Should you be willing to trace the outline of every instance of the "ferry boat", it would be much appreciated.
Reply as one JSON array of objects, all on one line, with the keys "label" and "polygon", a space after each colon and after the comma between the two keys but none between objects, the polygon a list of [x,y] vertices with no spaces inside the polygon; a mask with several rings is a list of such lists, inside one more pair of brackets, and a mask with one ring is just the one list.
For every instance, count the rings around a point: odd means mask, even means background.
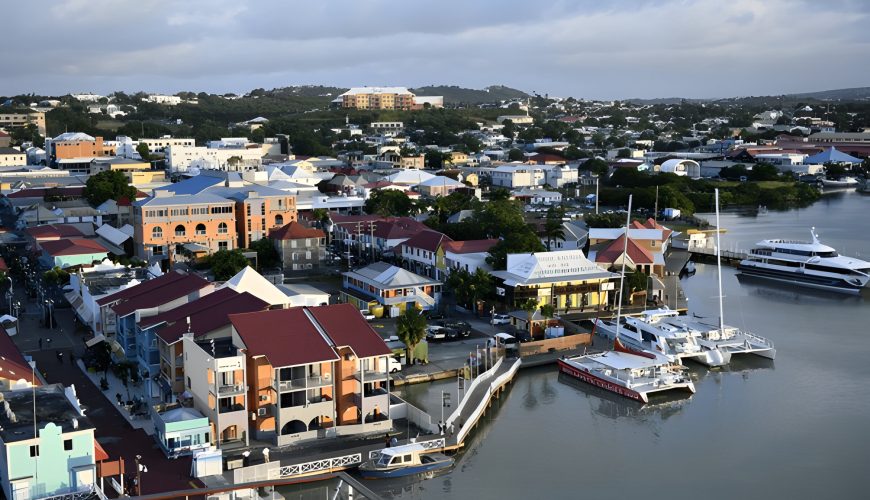
[{"label": "ferry boat", "polygon": [[[681,389],[694,393],[696,388],[687,373],[685,367],[662,360],[631,353],[616,351],[610,351],[596,354],[591,354],[559,359],[558,364],[560,372],[594,386],[643,403],[648,403],[650,393]],[[619,346],[618,339],[615,344]]]},{"label": "ferry boat", "polygon": [[808,287],[847,293],[858,293],[870,282],[870,263],[856,258],[840,256],[834,248],[820,243],[814,228],[811,228],[812,242],[779,239],[765,240],[757,243],[745,259],[740,262],[739,269],[742,274]]},{"label": "ferry boat", "polygon": [[403,445],[381,449],[373,458],[359,465],[359,470],[362,477],[368,479],[400,477],[417,474],[437,471],[451,467],[454,463],[454,459],[438,452],[431,452],[418,443],[411,443]]},{"label": "ferry boat", "polygon": [[644,311],[640,317],[628,317],[621,319],[619,329],[616,322],[596,319],[595,326],[604,336],[615,341],[619,340],[627,350],[644,355],[649,355],[667,362],[682,363],[682,359],[691,359],[710,367],[720,367],[730,363],[730,353],[714,348],[706,348],[700,344],[700,332],[692,331],[678,324],[671,323],[662,320],[679,316],[679,312],[665,308]]}]

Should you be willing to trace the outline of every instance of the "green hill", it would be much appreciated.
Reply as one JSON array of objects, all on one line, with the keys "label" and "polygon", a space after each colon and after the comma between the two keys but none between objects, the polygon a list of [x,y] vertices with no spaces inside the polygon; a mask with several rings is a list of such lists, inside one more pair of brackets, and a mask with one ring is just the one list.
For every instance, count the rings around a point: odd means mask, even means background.
[{"label": "green hill", "polygon": [[438,95],[443,96],[445,104],[459,104],[457,103],[470,104],[495,103],[505,100],[514,99],[521,99],[529,97],[529,94],[519,90],[499,85],[490,86],[483,89],[471,89],[454,86],[427,86],[411,89],[410,90],[417,95]]}]

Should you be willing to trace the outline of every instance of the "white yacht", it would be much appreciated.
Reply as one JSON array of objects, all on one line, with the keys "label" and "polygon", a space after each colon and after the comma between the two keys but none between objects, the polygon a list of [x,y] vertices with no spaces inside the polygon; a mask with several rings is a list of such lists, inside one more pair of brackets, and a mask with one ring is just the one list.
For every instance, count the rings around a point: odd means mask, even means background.
[{"label": "white yacht", "polygon": [[679,365],[648,357],[624,352],[609,351],[603,353],[584,355],[559,359],[558,364],[561,372],[595,386],[644,403],[648,403],[650,393],[679,389],[685,389],[694,394],[695,388],[685,368]]},{"label": "white yacht", "polygon": [[759,277],[776,281],[827,290],[850,293],[857,293],[870,282],[870,263],[856,258],[838,255],[835,249],[821,243],[812,227],[812,242],[777,239],[760,241],[750,252],[746,259],[741,261],[739,267],[741,274]]},{"label": "white yacht", "polygon": [[677,318],[669,318],[664,321],[686,329],[698,335],[698,342],[702,348],[713,350],[713,349],[728,353],[729,357],[736,354],[752,354],[772,360],[775,358],[776,351],[772,342],[767,339],[742,330],[736,327],[726,325],[722,327],[706,323],[698,319],[681,316]]},{"label": "white yacht", "polygon": [[595,329],[604,336],[615,341],[618,339],[626,349],[644,356],[648,355],[664,361],[681,363],[683,359],[691,359],[710,367],[717,367],[729,364],[731,356],[730,352],[704,346],[700,344],[701,336],[699,331],[691,330],[678,323],[672,323],[664,320],[679,317],[679,312],[666,308],[644,311],[640,317],[628,317],[621,319],[619,329],[615,321],[595,319]]},{"label": "white yacht", "polygon": [[832,179],[822,179],[821,182],[824,187],[851,187],[856,186],[860,183],[858,180],[852,177],[845,177],[836,180]]}]

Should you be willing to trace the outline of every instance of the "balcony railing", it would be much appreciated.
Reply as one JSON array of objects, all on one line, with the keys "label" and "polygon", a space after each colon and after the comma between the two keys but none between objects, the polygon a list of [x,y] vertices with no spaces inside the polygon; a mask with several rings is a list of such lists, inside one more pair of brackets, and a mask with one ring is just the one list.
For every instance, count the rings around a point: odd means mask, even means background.
[{"label": "balcony railing", "polygon": [[360,381],[364,380],[367,382],[372,382],[384,380],[388,379],[388,374],[386,371],[364,370],[359,370],[354,373],[355,378]]},{"label": "balcony railing", "polygon": [[244,411],[245,409],[244,405],[240,404],[231,404],[233,405],[219,406],[219,413],[221,414],[230,413],[238,411]]},{"label": "balcony railing", "polygon": [[326,374],[326,375],[301,378],[295,379],[278,381],[278,388],[279,392],[284,392],[294,390],[307,389],[328,386],[332,384],[331,374]]},{"label": "balcony railing", "polygon": [[220,384],[217,388],[219,397],[228,396],[241,394],[245,393],[247,389],[246,385],[242,384]]}]

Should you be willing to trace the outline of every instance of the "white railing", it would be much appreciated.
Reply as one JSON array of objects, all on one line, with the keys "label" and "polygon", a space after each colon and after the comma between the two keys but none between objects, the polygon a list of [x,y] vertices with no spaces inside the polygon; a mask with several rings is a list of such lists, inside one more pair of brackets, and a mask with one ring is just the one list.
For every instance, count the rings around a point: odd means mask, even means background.
[{"label": "white railing", "polygon": [[[446,445],[446,438],[438,438],[431,440],[423,441],[416,443],[422,446],[426,450],[442,450]],[[369,459],[373,459],[379,454],[381,450],[371,450],[369,453]]]},{"label": "white railing", "polygon": [[354,454],[291,465],[281,466],[278,471],[278,477],[283,478],[326,471],[331,471],[337,468],[346,468],[351,466],[360,464],[362,461],[362,453]]},{"label": "white railing", "polygon": [[446,420],[445,423],[448,428],[461,414],[466,404],[469,400],[472,394],[479,384],[483,383],[494,375],[500,368],[504,358],[499,358],[495,364],[491,368],[474,379],[466,388],[462,399],[455,409]]},{"label": "white railing", "polygon": [[509,380],[513,378],[520,366],[521,360],[517,359],[508,371],[505,372],[490,383],[487,397],[481,400],[473,412],[465,422],[457,434],[457,442],[462,443],[484,411],[488,404],[493,392]]}]

